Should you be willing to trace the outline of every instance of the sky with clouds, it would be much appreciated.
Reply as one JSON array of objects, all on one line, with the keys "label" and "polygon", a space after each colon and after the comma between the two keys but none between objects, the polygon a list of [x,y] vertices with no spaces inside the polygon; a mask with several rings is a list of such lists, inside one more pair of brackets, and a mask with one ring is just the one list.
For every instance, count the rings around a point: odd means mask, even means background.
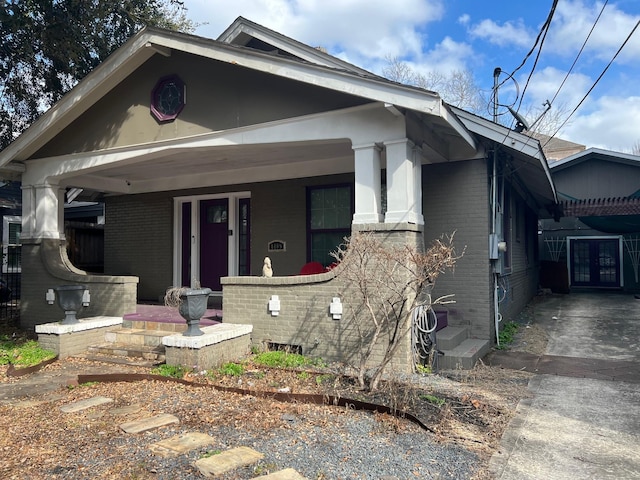
[{"label": "sky with clouds", "polygon": [[[498,78],[504,83],[499,92],[500,104],[515,104],[531,123],[546,100],[552,101],[551,112],[563,112],[565,117],[588,95],[556,136],[592,147],[629,152],[640,142],[640,28],[636,30],[592,91],[588,93],[640,20],[640,0],[559,0],[539,56],[536,49],[510,81],[507,74],[516,70],[531,49],[551,9],[552,0],[238,0],[231,2],[206,0],[185,0],[188,17],[200,24],[195,34],[216,39],[236,17],[241,16],[312,46],[323,46],[332,54],[380,75],[391,57],[399,58],[417,72],[437,71],[443,73],[464,69],[472,73],[476,83],[489,97],[493,83],[493,71],[498,66],[504,73]],[[567,75],[589,34],[589,38],[571,72]],[[560,126],[564,118],[554,124]]]}]

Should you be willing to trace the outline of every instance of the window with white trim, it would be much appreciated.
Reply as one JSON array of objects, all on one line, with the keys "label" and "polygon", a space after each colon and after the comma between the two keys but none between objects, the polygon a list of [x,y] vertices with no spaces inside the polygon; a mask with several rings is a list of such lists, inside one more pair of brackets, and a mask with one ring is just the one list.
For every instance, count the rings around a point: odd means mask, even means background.
[{"label": "window with white trim", "polygon": [[351,185],[337,185],[333,186],[326,186],[308,187],[308,237],[309,241],[308,260],[320,262],[326,267],[336,260],[330,255],[351,233],[351,226],[353,214],[353,194]]},{"label": "window with white trim", "polygon": [[20,238],[22,221],[20,216],[3,216],[2,251],[2,273],[21,273],[21,247]]}]

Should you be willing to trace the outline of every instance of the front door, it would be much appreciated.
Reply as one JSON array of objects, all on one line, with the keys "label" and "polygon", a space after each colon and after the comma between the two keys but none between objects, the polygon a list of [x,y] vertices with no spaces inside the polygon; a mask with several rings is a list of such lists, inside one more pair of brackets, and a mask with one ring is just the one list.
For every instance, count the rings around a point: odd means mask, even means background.
[{"label": "front door", "polygon": [[220,277],[239,275],[250,275],[250,240],[251,236],[250,215],[250,194],[245,191],[222,196],[208,197],[193,196],[176,198],[174,206],[175,220],[174,240],[176,247],[174,251],[174,284],[186,286],[198,284],[214,291],[222,291]]},{"label": "front door", "polygon": [[229,198],[219,198],[217,199],[201,200],[200,205],[200,283],[202,287],[208,287],[215,291],[222,291],[220,278],[228,275],[229,249]]},{"label": "front door", "polygon": [[571,263],[571,286],[608,287],[620,287],[620,257],[619,240],[615,237],[605,239],[570,239]]}]

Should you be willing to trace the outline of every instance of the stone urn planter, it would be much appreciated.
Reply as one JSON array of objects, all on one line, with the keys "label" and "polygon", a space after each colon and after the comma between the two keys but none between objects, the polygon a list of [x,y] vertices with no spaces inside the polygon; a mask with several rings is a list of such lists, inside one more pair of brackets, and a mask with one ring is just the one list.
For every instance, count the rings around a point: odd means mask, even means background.
[{"label": "stone urn planter", "polygon": [[62,285],[54,288],[56,295],[58,304],[65,313],[65,317],[60,323],[66,325],[79,323],[76,314],[82,305],[83,303],[83,295],[87,287],[82,285]]},{"label": "stone urn planter", "polygon": [[197,336],[205,334],[199,327],[201,319],[207,309],[208,299],[212,291],[210,288],[196,288],[180,287],[182,288],[172,289],[167,292],[166,303],[177,307],[180,314],[186,321],[187,325],[187,330],[182,334],[185,336]]}]

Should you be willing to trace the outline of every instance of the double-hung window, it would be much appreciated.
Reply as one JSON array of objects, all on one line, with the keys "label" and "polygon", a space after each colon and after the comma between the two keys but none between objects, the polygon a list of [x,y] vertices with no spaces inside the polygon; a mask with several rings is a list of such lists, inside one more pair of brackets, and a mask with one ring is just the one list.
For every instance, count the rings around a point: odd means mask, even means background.
[{"label": "double-hung window", "polygon": [[21,225],[21,216],[3,216],[2,253],[2,273],[21,273],[21,245],[20,241]]},{"label": "double-hung window", "polygon": [[344,238],[351,235],[351,227],[354,205],[352,185],[338,185],[336,186],[309,187],[307,192],[308,196],[308,256],[310,261],[318,261],[326,267],[336,260],[330,254],[343,242]]}]

